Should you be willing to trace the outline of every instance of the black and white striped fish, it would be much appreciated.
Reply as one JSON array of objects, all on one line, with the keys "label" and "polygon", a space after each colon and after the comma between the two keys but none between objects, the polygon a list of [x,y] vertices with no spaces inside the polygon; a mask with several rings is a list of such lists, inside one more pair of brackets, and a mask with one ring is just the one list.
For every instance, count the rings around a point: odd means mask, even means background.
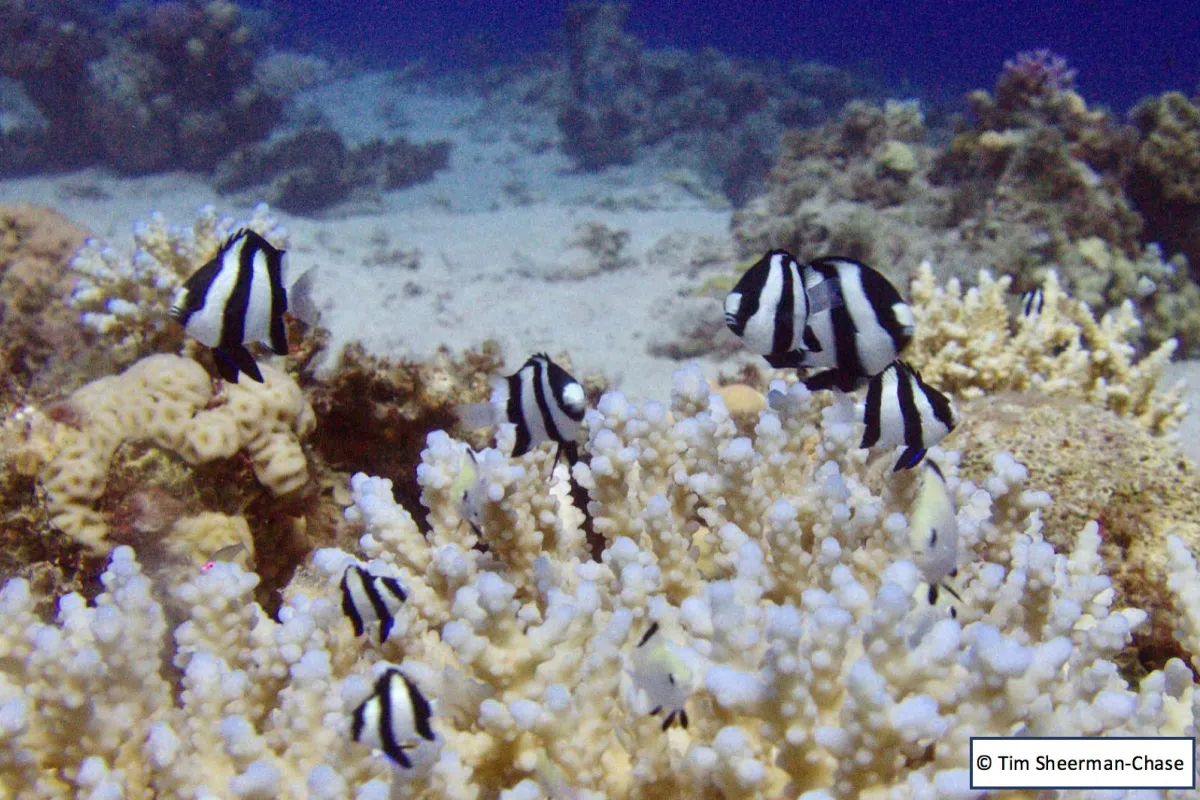
[{"label": "black and white striped fish", "polygon": [[1030,318],[1034,318],[1040,315],[1044,307],[1044,294],[1041,287],[1037,287],[1023,293],[1020,300],[1022,317]]},{"label": "black and white striped fish", "polygon": [[852,392],[862,381],[878,375],[894,361],[912,339],[915,328],[912,310],[888,279],[869,266],[846,258],[831,257],[816,260],[803,267],[806,292],[812,297],[820,295],[823,308],[810,310],[804,340],[816,343],[782,363],[772,362],[772,366],[820,371],[803,380],[810,392],[833,388]]},{"label": "black and white striped fish", "polygon": [[341,582],[342,608],[353,624],[355,636],[362,636],[369,624],[379,623],[379,640],[381,644],[386,641],[393,627],[395,615],[407,598],[407,594],[396,578],[374,575],[359,564],[352,564],[345,569]]},{"label": "black and white striped fish", "polygon": [[809,312],[809,298],[804,288],[800,265],[791,254],[783,250],[772,250],[747,270],[727,296],[724,305],[724,320],[726,325],[747,347],[771,360],[805,348],[803,338],[806,331]]},{"label": "black and white striped fish", "polygon": [[544,353],[537,353],[529,358],[515,374],[494,378],[491,397],[488,403],[460,405],[457,410],[462,422],[469,427],[482,427],[508,421],[516,426],[516,440],[512,455],[517,458],[545,441],[553,441],[567,454],[568,462],[573,464],[578,458],[578,444],[576,439],[586,408],[586,394],[582,385]]},{"label": "black and white striped fish", "polygon": [[665,713],[661,727],[664,732],[677,722],[685,730],[689,723],[686,704],[691,692],[693,676],[689,667],[671,648],[671,644],[661,632],[658,622],[653,622],[638,642],[634,651],[632,678],[637,687],[646,691],[651,706],[649,714],[654,715]]},{"label": "black and white striped fish", "polygon": [[299,318],[312,324],[319,316],[310,299],[312,271],[305,272],[289,289],[285,287],[284,251],[275,247],[253,230],[241,229],[229,237],[221,246],[217,254],[186,280],[176,293],[169,315],[183,325],[187,333],[213,350],[218,371],[225,380],[236,383],[240,371],[261,384],[263,378],[255,360],[245,346],[249,342],[261,341],[279,356],[289,352],[283,314],[290,309]]},{"label": "black and white striped fish", "polygon": [[435,741],[435,735],[431,727],[432,710],[430,704],[416,685],[397,668],[388,668],[376,681],[373,694],[360,704],[353,713],[352,734],[355,741],[382,750],[393,762],[406,769],[412,767],[412,762],[404,751],[420,744],[416,737],[429,741]]},{"label": "black and white striped fish", "polygon": [[897,360],[870,380],[866,396],[864,419],[866,427],[860,448],[906,446],[895,467],[895,471],[912,468],[921,462],[927,450],[938,443],[957,425],[958,415],[949,398],[923,382],[917,372],[903,361]]}]

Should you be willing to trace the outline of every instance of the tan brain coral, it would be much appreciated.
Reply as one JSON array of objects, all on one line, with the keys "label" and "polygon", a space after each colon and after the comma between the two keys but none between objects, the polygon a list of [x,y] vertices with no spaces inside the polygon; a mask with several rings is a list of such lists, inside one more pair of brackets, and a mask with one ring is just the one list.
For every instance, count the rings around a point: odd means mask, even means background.
[{"label": "tan brain coral", "polygon": [[301,390],[288,375],[262,364],[264,383],[225,384],[218,394],[207,372],[193,360],[171,355],[155,355],[138,362],[123,373],[92,382],[71,395],[67,402],[76,414],[80,427],[59,425],[57,451],[40,474],[54,524],[66,534],[97,551],[107,550],[108,523],[96,505],[103,495],[109,469],[120,448],[127,443],[148,443],[196,465],[246,452],[258,481],[277,496],[299,489],[308,479],[307,460],[299,442],[315,428],[315,416]]}]

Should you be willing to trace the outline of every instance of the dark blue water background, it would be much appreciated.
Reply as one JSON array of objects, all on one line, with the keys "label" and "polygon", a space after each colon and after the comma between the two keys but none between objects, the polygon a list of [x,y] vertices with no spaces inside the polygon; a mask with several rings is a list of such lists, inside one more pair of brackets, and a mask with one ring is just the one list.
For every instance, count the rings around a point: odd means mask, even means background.
[{"label": "dark blue water background", "polygon": [[[674,46],[694,50],[710,45],[728,54],[747,58],[812,59],[857,71],[897,92],[953,102],[973,88],[990,88],[1005,59],[1020,51],[1045,47],[1063,55],[1078,72],[1076,85],[1089,101],[1124,110],[1141,96],[1173,89],[1194,93],[1200,80],[1200,2],[1087,2],[1067,3],[852,0],[844,2],[708,2],[630,4],[628,29],[653,47]],[[421,57],[434,67],[477,67],[506,62],[556,46],[566,2],[481,2],[442,0],[379,2],[344,0],[266,2],[296,41],[322,42],[373,65],[400,66]]]}]

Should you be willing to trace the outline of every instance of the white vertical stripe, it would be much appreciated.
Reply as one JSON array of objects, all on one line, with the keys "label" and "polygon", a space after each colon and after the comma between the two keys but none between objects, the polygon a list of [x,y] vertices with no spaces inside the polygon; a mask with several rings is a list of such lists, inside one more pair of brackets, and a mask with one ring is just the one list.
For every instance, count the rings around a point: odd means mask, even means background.
[{"label": "white vertical stripe", "polygon": [[[542,442],[549,438],[537,401],[534,377],[535,367],[531,365],[522,369],[520,374],[521,388],[521,412],[529,431],[530,437],[530,447],[535,448]],[[551,405],[553,408],[553,402],[551,398]]]},{"label": "white vertical stripe", "polygon": [[222,334],[224,312],[237,281],[238,260],[236,243],[225,251],[221,258],[221,264],[205,295],[204,306],[191,315],[186,326],[187,332],[204,345],[214,347],[219,345]]},{"label": "white vertical stripe", "polygon": [[271,283],[266,254],[260,250],[253,254],[249,304],[247,309],[243,342],[260,341],[270,345],[269,336],[271,317]]},{"label": "white vertical stripe", "polygon": [[781,300],[783,287],[782,258],[779,254],[771,259],[767,269],[767,275],[758,299],[758,307],[753,315],[747,320],[743,334],[743,341],[752,351],[764,355],[771,353],[773,349],[775,322]]},{"label": "white vertical stripe", "polygon": [[883,448],[904,445],[904,419],[899,396],[899,368],[894,368],[886,371],[881,377],[880,426],[880,437],[875,446]]},{"label": "white vertical stripe", "polygon": [[878,311],[873,307],[864,290],[862,270],[855,264],[838,260],[837,267],[843,300],[855,327],[855,341],[859,359],[867,375],[875,375],[887,367],[896,357],[893,341],[887,331],[880,323]]}]

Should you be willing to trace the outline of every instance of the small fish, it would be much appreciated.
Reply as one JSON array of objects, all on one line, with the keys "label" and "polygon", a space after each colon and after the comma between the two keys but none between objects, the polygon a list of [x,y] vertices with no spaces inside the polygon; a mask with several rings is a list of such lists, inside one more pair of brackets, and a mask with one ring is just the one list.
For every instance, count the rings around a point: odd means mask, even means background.
[{"label": "small fish", "polygon": [[477,468],[476,452],[468,446],[460,471],[451,485],[450,490],[451,497],[456,498],[461,519],[466,522],[477,536],[482,536],[482,522],[485,486],[481,482]]},{"label": "small fish", "polygon": [[578,445],[576,439],[586,408],[586,394],[583,386],[544,353],[537,353],[529,358],[515,374],[494,378],[489,403],[465,404],[456,408],[460,418],[467,427],[484,427],[508,421],[516,426],[516,440],[512,456],[518,458],[545,441],[554,441],[559,448],[554,460],[564,450],[571,465],[578,461]]},{"label": "small fish", "polygon": [[[911,340],[915,329],[912,311],[892,284],[879,272],[864,264],[847,258],[819,258],[802,269],[806,291],[810,298],[810,310],[804,337],[806,348],[780,359],[767,358],[773,367],[821,370],[803,380],[811,392],[835,388],[849,393],[863,381],[876,376],[897,358]],[[812,300],[820,297],[820,307]]]},{"label": "small fish", "polygon": [[360,565],[352,564],[345,569],[341,583],[343,612],[351,619],[356,637],[362,636],[368,624],[380,622],[379,639],[380,644],[386,641],[394,624],[394,617],[407,598],[406,592],[396,578],[374,575]]},{"label": "small fish", "polygon": [[909,534],[914,560],[925,581],[929,583],[935,593],[939,584],[947,577],[956,575],[959,538],[955,504],[941,469],[932,459],[924,461],[917,496],[909,516]]},{"label": "small fish", "polygon": [[864,419],[866,427],[860,448],[906,446],[893,471],[912,468],[919,464],[928,449],[941,441],[958,424],[958,415],[950,400],[940,392],[924,383],[917,372],[903,361],[897,360],[870,380],[866,396]]},{"label": "small fish", "polygon": [[245,548],[241,543],[236,543],[220,549],[213,554],[210,559],[199,568],[201,572],[207,572],[214,568],[217,563],[222,562],[232,562]]},{"label": "small fish", "polygon": [[1024,292],[1021,296],[1021,302],[1022,316],[1029,318],[1035,318],[1040,315],[1044,307],[1044,294],[1041,286]]},{"label": "small fish", "polygon": [[254,358],[244,345],[259,340],[279,355],[286,355],[289,351],[283,315],[289,308],[289,294],[293,313],[310,324],[316,322],[318,314],[311,300],[312,270],[308,271],[295,282],[290,291],[284,287],[284,251],[275,247],[252,229],[240,229],[224,242],[215,256],[186,280],[177,292],[169,313],[191,336],[212,349],[219,373],[226,381],[237,383],[239,372],[262,384],[263,378]]},{"label": "small fish", "polygon": [[415,737],[430,741],[436,740],[430,724],[432,713],[430,704],[415,684],[397,668],[389,668],[377,679],[373,694],[361,703],[353,713],[352,734],[355,741],[371,747],[378,747],[394,762],[404,768],[412,768],[412,762],[404,751],[420,744]]},{"label": "small fish", "polygon": [[633,676],[636,685],[647,692],[651,704],[650,715],[657,715],[666,711],[661,727],[664,732],[676,722],[683,728],[687,729],[689,722],[685,706],[690,693],[689,689],[692,677],[690,668],[673,652],[661,632],[656,621],[646,631],[635,647]]},{"label": "small fish", "polygon": [[930,583],[926,580],[917,584],[917,589],[913,594],[917,601],[918,606],[928,606],[938,612],[934,619],[925,621],[917,629],[921,632],[926,632],[930,626],[930,622],[935,621],[936,616],[949,616],[950,619],[959,619],[958,603],[962,603],[962,597],[947,583]]},{"label": "small fish", "polygon": [[745,272],[724,301],[724,324],[753,351],[770,359],[783,359],[791,352],[818,345],[815,341],[803,342],[810,310],[809,297],[804,288],[800,263],[785,250],[771,250]]}]

